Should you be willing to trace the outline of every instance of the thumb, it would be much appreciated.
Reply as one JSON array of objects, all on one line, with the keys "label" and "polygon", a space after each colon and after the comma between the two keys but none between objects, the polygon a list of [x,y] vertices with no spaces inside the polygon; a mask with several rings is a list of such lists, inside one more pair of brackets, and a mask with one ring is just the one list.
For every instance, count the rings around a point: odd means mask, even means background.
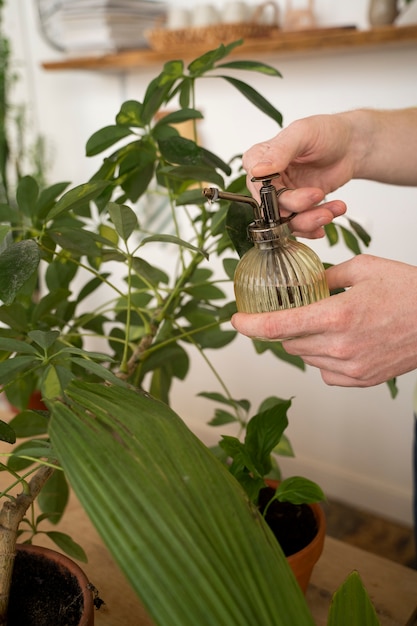
[{"label": "thumb", "polygon": [[371,255],[358,255],[349,260],[336,265],[332,266],[326,270],[326,278],[330,291],[341,289],[345,289],[351,287],[362,279],[367,278],[374,270],[374,264],[378,262],[378,258]]}]

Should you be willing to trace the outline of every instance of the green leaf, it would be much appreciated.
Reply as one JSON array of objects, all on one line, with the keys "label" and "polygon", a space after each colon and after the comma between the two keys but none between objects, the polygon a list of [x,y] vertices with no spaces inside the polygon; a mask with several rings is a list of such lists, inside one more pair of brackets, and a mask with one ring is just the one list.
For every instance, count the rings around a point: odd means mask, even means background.
[{"label": "green leaf", "polygon": [[49,212],[46,217],[48,220],[56,217],[62,213],[72,211],[83,205],[87,202],[96,198],[110,183],[106,181],[91,181],[71,189],[63,195]]},{"label": "green leaf", "polygon": [[47,531],[45,534],[65,553],[72,558],[80,561],[86,563],[88,562],[87,556],[83,548],[78,544],[68,535],[64,533],[55,531]]},{"label": "green leaf", "polygon": [[142,245],[152,242],[171,243],[175,244],[193,251],[194,252],[199,253],[203,256],[208,259],[208,256],[206,252],[190,243],[173,235],[162,234],[160,235],[153,235],[146,237],[142,240]]},{"label": "green leaf", "polygon": [[201,301],[211,301],[217,299],[223,299],[225,296],[224,292],[215,285],[208,283],[205,284],[195,285],[186,288],[185,291],[194,298]]},{"label": "green leaf", "polygon": [[53,345],[60,335],[59,331],[49,330],[51,331],[45,331],[36,330],[28,332],[28,337],[43,349],[46,351]]},{"label": "green leaf", "polygon": [[35,208],[39,192],[39,188],[35,179],[30,176],[24,176],[19,181],[16,193],[16,199],[20,210],[27,216],[31,216],[35,214]]},{"label": "green leaf", "polygon": [[266,99],[262,95],[249,85],[237,79],[226,76],[221,76],[232,85],[253,104],[266,115],[271,118],[280,126],[282,126],[282,116],[280,112]]},{"label": "green leaf", "polygon": [[321,488],[317,484],[310,480],[299,476],[295,476],[286,479],[280,483],[276,492],[276,496],[278,500],[283,502],[286,501],[295,504],[310,503],[319,502],[325,500],[325,496]]},{"label": "green leaf", "polygon": [[42,190],[37,201],[36,208],[36,214],[39,219],[43,219],[52,208],[54,205],[56,200],[65,190],[69,186],[70,182],[61,182],[52,185],[46,189]]},{"label": "green leaf", "polygon": [[239,40],[226,46],[222,44],[217,48],[209,51],[200,56],[194,60],[188,65],[188,69],[191,76],[197,77],[213,69],[216,63],[227,56],[234,48],[242,44],[244,40]]},{"label": "green leaf", "polygon": [[226,230],[239,256],[242,257],[253,245],[248,236],[248,226],[254,219],[253,208],[246,203],[240,202],[231,202],[226,217]]},{"label": "green leaf", "polygon": [[130,100],[123,103],[119,112],[116,117],[116,121],[118,125],[133,127],[143,127],[142,118],[142,104],[139,102],[134,100]]},{"label": "green leaf", "polygon": [[389,379],[386,383],[390,392],[391,397],[394,398],[397,396],[398,392],[397,379],[395,378]]},{"label": "green leaf", "polygon": [[124,242],[128,240],[133,231],[138,227],[138,222],[136,214],[129,206],[111,202],[106,206],[110,217],[115,227],[117,232]]},{"label": "green leaf", "polygon": [[286,352],[282,346],[281,342],[272,342],[256,340],[251,340],[254,346],[257,353],[261,354],[267,351],[272,352],[275,356],[281,360],[290,364],[304,371],[306,366],[304,362],[300,357],[291,355]]},{"label": "green leaf", "polygon": [[47,515],[50,522],[56,524],[60,521],[67,505],[69,498],[69,488],[64,474],[61,470],[56,470],[44,485],[37,499],[37,502],[42,512]]},{"label": "green leaf", "polygon": [[170,124],[168,125],[173,125],[182,123],[189,120],[203,119],[203,115],[199,110],[187,108],[182,108],[162,116],[158,121],[155,127]]},{"label": "green leaf", "polygon": [[263,477],[267,475],[271,468],[271,461],[270,456],[273,450],[278,443],[284,431],[288,424],[287,412],[291,405],[291,400],[277,404],[269,409],[252,417],[247,425],[245,439],[245,446],[259,475]]},{"label": "green leaf", "polygon": [[224,68],[259,72],[271,76],[282,77],[282,74],[274,67],[258,61],[242,60],[238,60],[234,61],[230,61],[216,66],[219,68]]},{"label": "green leaf", "polygon": [[[160,626],[193,626],[259,624],[263,626],[314,626],[304,598],[277,543],[261,517],[228,471],[167,406],[133,390],[75,383],[66,390],[72,404],[54,403],[50,434],[54,446],[75,493],[152,619]],[[104,468],[123,467],[123,471],[102,472]]]},{"label": "green leaf", "polygon": [[86,144],[86,156],[94,156],[102,152],[122,139],[131,135],[132,135],[132,131],[127,127],[119,125],[111,125],[101,129],[94,133],[88,140]]},{"label": "green leaf", "polygon": [[339,239],[339,235],[336,226],[332,222],[324,226],[326,237],[330,245],[331,246],[335,245],[338,241]]},{"label": "green leaf", "polygon": [[38,246],[34,240],[29,239],[18,242],[12,244],[0,254],[0,299],[7,305],[11,304],[22,287],[32,276],[38,267],[40,260],[40,251]]},{"label": "green leaf", "polygon": [[328,617],[327,626],[351,626],[355,625],[362,626],[381,626],[376,613],[358,573],[354,570],[347,578],[343,584],[336,592],[333,597]]},{"label": "green leaf", "polygon": [[216,409],[215,416],[207,423],[211,426],[222,426],[228,424],[237,422],[237,417],[229,412],[221,409]]},{"label": "green leaf", "polygon": [[0,420],[0,440],[11,444],[14,444],[16,440],[16,434],[12,426],[2,420]]},{"label": "green leaf", "polygon": [[241,408],[247,412],[250,410],[250,402],[245,399],[237,400],[229,398],[218,392],[202,392],[198,394],[198,395],[207,399],[230,406],[236,407],[236,406]]},{"label": "green leaf", "polygon": [[9,423],[15,432],[17,438],[22,438],[38,436],[46,433],[48,421],[45,412],[28,409],[17,414]]},{"label": "green leaf", "polygon": [[169,94],[175,82],[181,78],[183,74],[183,62],[179,59],[166,62],[162,71],[147,87],[143,101],[142,114],[142,120],[145,125],[150,124],[155,115],[165,101],[169,98]]},{"label": "green leaf", "polygon": [[343,238],[347,247],[356,255],[361,254],[361,250],[357,239],[353,233],[341,225],[340,228]]},{"label": "green leaf", "polygon": [[6,361],[0,362],[0,385],[6,385],[14,380],[16,376],[26,370],[29,366],[33,366],[36,362],[34,356],[17,356],[11,359],[7,359]]},{"label": "green leaf", "polygon": [[224,189],[224,181],[222,176],[216,172],[216,170],[210,167],[195,165],[179,165],[177,166],[168,166],[161,168],[160,173],[174,180],[186,181],[190,184],[195,184],[196,181],[201,182],[210,182]]},{"label": "green leaf", "polygon": [[371,241],[371,237],[370,236],[364,228],[357,222],[349,218],[347,218],[350,226],[355,233],[364,244],[364,245],[368,247]]},{"label": "green leaf", "polygon": [[29,354],[35,355],[39,352],[31,345],[23,341],[11,338],[5,337],[0,337],[0,350],[12,353]]},{"label": "green leaf", "polygon": [[102,245],[108,243],[107,241],[94,233],[88,231],[81,228],[62,227],[58,229],[50,231],[50,235],[54,242],[64,250],[79,256],[96,257],[100,257],[102,249]]},{"label": "green leaf", "polygon": [[227,276],[230,280],[233,280],[236,268],[239,261],[238,259],[233,258],[229,258],[227,259],[223,259],[223,267],[225,272]]}]

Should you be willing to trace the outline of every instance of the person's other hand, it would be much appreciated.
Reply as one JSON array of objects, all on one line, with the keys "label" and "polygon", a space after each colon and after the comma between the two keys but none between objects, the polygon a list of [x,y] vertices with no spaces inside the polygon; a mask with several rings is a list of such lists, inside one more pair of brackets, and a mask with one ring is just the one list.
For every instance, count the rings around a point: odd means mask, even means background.
[{"label": "person's other hand", "polygon": [[250,337],[271,340],[288,337],[282,345],[289,354],[300,356],[306,363],[320,369],[323,380],[330,385],[367,387],[375,385],[417,368],[417,325],[415,313],[417,309],[417,268],[411,265],[367,255],[360,255],[344,263],[329,268],[326,273],[330,289],[349,288],[345,292],[330,297],[313,304],[297,308],[268,313],[252,314],[236,313],[232,319],[232,324],[239,332]]}]

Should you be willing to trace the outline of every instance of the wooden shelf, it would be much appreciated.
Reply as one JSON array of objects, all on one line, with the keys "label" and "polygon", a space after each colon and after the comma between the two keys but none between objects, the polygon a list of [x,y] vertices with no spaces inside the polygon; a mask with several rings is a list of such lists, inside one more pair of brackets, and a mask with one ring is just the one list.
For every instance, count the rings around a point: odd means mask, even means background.
[{"label": "wooden shelf", "polygon": [[[367,48],[380,46],[403,47],[417,44],[417,25],[398,27],[390,25],[374,28],[370,30],[359,30],[350,27],[342,28],[324,28],[315,30],[294,32],[277,31],[277,35],[266,39],[246,39],[243,44],[233,51],[234,56],[248,55],[259,56],[273,55],[283,53],[298,53],[346,48],[351,49]],[[212,48],[217,47],[212,42],[199,46],[191,46],[171,47],[166,51],[158,51],[147,49],[126,50],[115,53],[98,56],[72,58],[42,63],[43,68],[47,70],[132,70],[142,67],[162,64],[168,60],[178,58],[186,60],[194,58]]]}]

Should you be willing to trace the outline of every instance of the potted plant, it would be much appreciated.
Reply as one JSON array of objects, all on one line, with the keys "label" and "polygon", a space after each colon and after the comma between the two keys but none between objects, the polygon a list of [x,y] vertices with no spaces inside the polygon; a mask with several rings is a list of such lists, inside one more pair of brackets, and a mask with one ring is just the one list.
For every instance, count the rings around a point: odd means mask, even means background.
[{"label": "potted plant", "polygon": [[[199,183],[208,181],[230,190],[245,190],[245,175],[194,141],[180,136],[175,124],[203,117],[195,107],[195,82],[217,73],[280,124],[280,113],[251,87],[226,72],[249,69],[277,76],[279,72],[259,62],[224,61],[239,41],[204,54],[185,68],[181,61],[170,61],[150,84],[142,102],[124,102],[114,124],[94,134],[87,143],[87,154],[97,154],[121,142],[90,181],[68,191],[65,182],[41,190],[32,177],[22,177],[17,185],[16,206],[0,207],[1,234],[0,275],[0,351],[0,384],[12,400],[39,389],[48,413],[24,410],[9,424],[2,423],[1,438],[13,443],[16,430],[31,440],[13,449],[11,462],[38,462],[43,483],[59,461],[86,510],[155,620],[162,624],[246,623],[312,624],[300,590],[258,510],[226,467],[195,437],[169,407],[169,394],[174,378],[185,379],[190,366],[186,346],[192,346],[208,361],[206,348],[223,348],[234,338],[235,332],[221,327],[235,308],[219,286],[225,277],[217,278],[206,262],[209,253],[220,256],[233,247],[224,226],[228,207],[214,212],[204,202]],[[164,234],[140,231],[141,217],[127,202],[150,202],[165,192],[174,230]],[[151,264],[144,255],[158,243],[177,251],[173,275],[166,271],[167,261]],[[115,281],[107,268],[118,262],[125,274]],[[156,120],[158,111],[179,100],[179,108]],[[230,277],[236,259],[225,259],[224,265]],[[97,350],[85,346],[86,339],[99,340]],[[237,405],[224,383],[219,380],[227,399]],[[257,346],[260,352],[268,348],[283,356],[278,346]],[[183,592],[186,580],[199,586]],[[180,235],[185,216],[188,221],[185,235]],[[52,511],[61,514],[62,503]],[[276,616],[284,608],[285,618]]]}]

